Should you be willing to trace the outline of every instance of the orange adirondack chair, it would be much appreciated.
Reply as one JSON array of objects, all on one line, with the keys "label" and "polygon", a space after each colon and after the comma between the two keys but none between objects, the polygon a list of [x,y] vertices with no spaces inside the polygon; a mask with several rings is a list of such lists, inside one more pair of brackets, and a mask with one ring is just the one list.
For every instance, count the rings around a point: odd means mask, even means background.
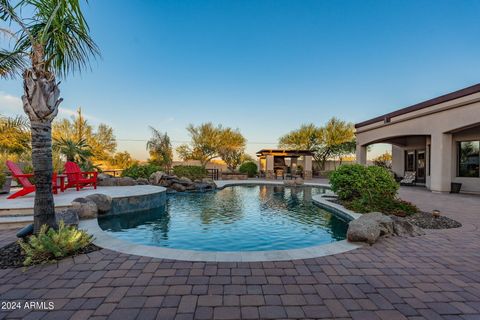
[{"label": "orange adirondack chair", "polygon": [[97,178],[98,172],[93,171],[91,172],[82,172],[79,166],[74,162],[69,161],[65,163],[65,171],[64,171],[67,176],[68,181],[64,189],[75,187],[77,191],[86,186],[90,185],[97,189]]},{"label": "orange adirondack chair", "polygon": [[[14,199],[18,197],[26,195],[30,193],[35,192],[36,188],[28,179],[34,176],[33,174],[24,174],[20,168],[12,161],[6,161],[7,166],[11,172],[13,177],[22,185],[22,189],[7,197],[7,199]],[[53,193],[57,194],[57,188],[58,190],[57,181],[57,174],[53,173],[52,181],[52,185]]]}]

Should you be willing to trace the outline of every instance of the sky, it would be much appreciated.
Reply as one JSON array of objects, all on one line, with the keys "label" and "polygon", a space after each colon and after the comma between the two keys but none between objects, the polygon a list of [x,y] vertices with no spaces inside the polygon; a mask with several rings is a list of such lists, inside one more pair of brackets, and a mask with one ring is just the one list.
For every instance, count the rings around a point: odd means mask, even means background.
[{"label": "sky", "polygon": [[[480,75],[480,1],[377,0],[373,1],[244,0],[98,1],[92,0],[83,8],[94,39],[100,48],[102,57],[92,62],[91,69],[62,80],[61,86],[63,101],[59,117],[69,117],[79,106],[92,124],[105,123],[113,127],[118,141],[118,151],[127,150],[139,159],[147,159],[145,143],[150,134],[149,125],[167,132],[176,146],[189,138],[185,128],[189,123],[198,124],[209,121],[239,129],[248,140],[247,151],[253,155],[261,148],[274,148],[280,136],[307,122],[322,125],[334,116],[350,122],[358,122],[477,83]],[[18,80],[0,80],[0,114],[21,114],[22,83]],[[389,148],[384,146],[373,149],[372,154],[380,153]]]}]

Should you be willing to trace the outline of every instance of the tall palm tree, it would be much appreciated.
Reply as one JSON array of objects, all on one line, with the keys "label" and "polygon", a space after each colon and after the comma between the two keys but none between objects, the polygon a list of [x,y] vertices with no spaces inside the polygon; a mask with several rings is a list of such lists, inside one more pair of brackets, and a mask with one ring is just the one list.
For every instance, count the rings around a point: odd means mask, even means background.
[{"label": "tall palm tree", "polygon": [[7,34],[11,35],[14,43],[13,48],[0,48],[0,76],[6,78],[22,75],[24,92],[22,98],[24,110],[30,121],[32,141],[32,162],[34,170],[36,189],[34,208],[34,231],[38,232],[44,223],[50,227],[56,227],[54,209],[54,202],[52,192],[52,151],[51,124],[58,112],[58,107],[61,102],[59,84],[55,77],[63,78],[76,71],[80,71],[88,66],[89,57],[99,55],[99,49],[89,35],[89,28],[82,13],[79,0],[24,0],[12,5],[9,0],[0,0],[0,19],[10,24],[11,28],[16,28],[14,32],[2,30]]}]

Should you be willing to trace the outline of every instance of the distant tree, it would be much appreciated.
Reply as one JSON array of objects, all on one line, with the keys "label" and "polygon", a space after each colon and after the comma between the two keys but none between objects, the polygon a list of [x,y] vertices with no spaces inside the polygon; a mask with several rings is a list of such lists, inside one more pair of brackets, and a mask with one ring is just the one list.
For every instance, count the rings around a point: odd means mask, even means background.
[{"label": "distant tree", "polygon": [[391,169],[392,165],[392,155],[388,152],[386,152],[382,154],[373,159],[373,163],[375,166],[379,166],[387,169]]},{"label": "distant tree", "polygon": [[279,147],[289,149],[310,150],[308,151],[317,152],[321,148],[324,143],[323,130],[321,127],[317,127],[313,123],[309,124],[303,124],[298,130],[294,130],[283,136],[279,140]]},{"label": "distant tree", "polygon": [[105,124],[100,124],[92,135],[90,139],[86,139],[88,140],[92,150],[93,155],[96,160],[107,160],[111,158],[115,152],[117,147],[116,137],[113,133],[113,129]]},{"label": "distant tree", "polygon": [[126,151],[122,152],[116,152],[110,161],[110,164],[120,169],[125,169],[131,166],[137,162],[137,161],[133,159],[129,152]]},{"label": "distant tree", "polygon": [[279,146],[283,148],[308,150],[312,152],[315,161],[324,169],[327,159],[335,156],[340,157],[352,153],[355,139],[353,124],[338,119],[334,117],[327,122],[324,127],[318,127],[313,124],[308,124],[302,125],[299,129],[292,131],[279,139]]},{"label": "distant tree", "polygon": [[79,141],[84,140],[91,150],[93,161],[109,160],[113,155],[117,146],[116,138],[111,127],[102,123],[96,128],[89,123],[87,119],[83,116],[81,108],[77,108],[77,114],[70,120],[66,119],[62,119],[53,123],[52,130],[52,135],[53,139],[58,141],[61,139],[80,142]]},{"label": "distant tree", "polygon": [[27,119],[21,116],[13,117],[0,116],[0,152],[8,154],[15,154],[19,155],[24,153],[30,150],[30,133]]},{"label": "distant tree", "polygon": [[219,143],[218,150],[218,154],[220,157],[226,164],[228,168],[231,172],[235,171],[238,166],[244,161],[245,157],[245,150],[246,140],[243,136],[238,129],[234,130],[230,128],[226,128],[221,130]]},{"label": "distant tree", "polygon": [[170,168],[173,161],[173,152],[171,142],[169,137],[166,133],[162,133],[156,129],[150,126],[152,132],[152,136],[147,142],[146,147],[149,152],[150,156],[150,162],[156,164],[165,168]]},{"label": "distant tree", "polygon": [[224,128],[220,125],[216,126],[209,122],[196,126],[190,124],[187,128],[191,138],[190,144],[184,144],[178,147],[176,150],[182,160],[199,160],[201,164],[204,168],[210,160],[220,157],[226,163],[229,170],[234,171],[242,162],[245,156],[244,155],[246,140],[238,129]]},{"label": "distant tree", "polygon": [[219,150],[221,138],[221,134],[223,130],[222,126],[220,125],[216,127],[210,122],[195,126],[191,123],[187,128],[191,138],[190,144],[184,144],[178,147],[176,150],[179,155],[184,161],[189,160],[198,160],[204,168],[210,160],[211,160],[219,156]]}]

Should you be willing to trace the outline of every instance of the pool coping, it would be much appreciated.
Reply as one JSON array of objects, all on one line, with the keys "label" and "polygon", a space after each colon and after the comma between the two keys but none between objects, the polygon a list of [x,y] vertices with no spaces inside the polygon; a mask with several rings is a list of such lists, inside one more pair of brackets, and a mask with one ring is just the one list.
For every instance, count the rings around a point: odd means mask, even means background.
[{"label": "pool coping", "polygon": [[[117,238],[102,230],[98,224],[98,219],[81,220],[79,227],[86,231],[94,237],[93,243],[100,247],[122,253],[163,259],[210,262],[249,262],[272,261],[281,261],[314,258],[347,252],[365,246],[362,244],[349,242],[345,240],[303,248],[282,250],[258,251],[232,251],[228,252],[212,251],[202,251],[168,248],[138,244]],[[312,197],[312,201],[317,205],[324,208],[328,208],[343,219],[352,220],[357,218],[356,214],[346,209],[339,205],[330,202],[319,195]],[[269,184],[284,185],[279,181],[271,181],[234,180],[232,181],[216,181],[218,188],[222,189],[228,186],[241,185],[261,185]],[[304,185],[308,186],[329,187],[329,184],[311,183],[305,183]]]}]

